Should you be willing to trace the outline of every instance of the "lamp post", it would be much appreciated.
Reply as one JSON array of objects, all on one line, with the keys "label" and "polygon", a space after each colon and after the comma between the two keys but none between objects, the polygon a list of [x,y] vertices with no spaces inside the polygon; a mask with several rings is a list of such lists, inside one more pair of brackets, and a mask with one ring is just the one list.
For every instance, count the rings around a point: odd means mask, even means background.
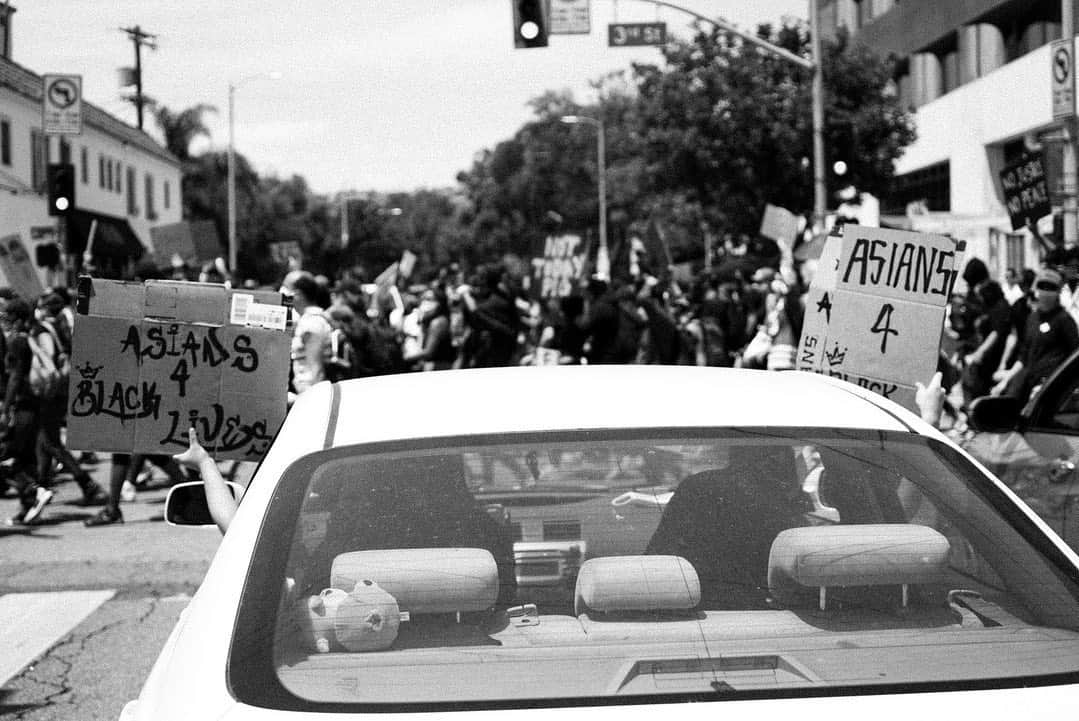
[{"label": "lamp post", "polygon": [[283,76],[278,72],[268,72],[246,76],[228,86],[228,114],[229,136],[227,157],[228,233],[228,268],[231,273],[236,273],[237,255],[236,222],[236,199],[235,176],[234,121],[235,91],[244,84],[250,81],[262,78],[279,79]]},{"label": "lamp post", "polygon": [[605,146],[605,127],[601,120],[587,116],[567,115],[560,118],[561,122],[569,124],[586,124],[594,126],[597,132],[597,150],[599,213],[599,248],[597,254],[597,273],[609,277],[610,271],[610,264],[607,241],[607,214],[606,191]]}]

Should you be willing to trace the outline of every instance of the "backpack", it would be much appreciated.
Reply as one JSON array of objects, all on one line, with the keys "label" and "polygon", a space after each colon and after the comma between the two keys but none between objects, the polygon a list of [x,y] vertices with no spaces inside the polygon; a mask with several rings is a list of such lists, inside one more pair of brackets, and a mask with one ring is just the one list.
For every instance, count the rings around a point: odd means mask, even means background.
[{"label": "backpack", "polygon": [[67,355],[62,351],[59,339],[54,329],[44,323],[43,328],[51,335],[56,351],[52,358],[31,334],[27,334],[27,339],[32,355],[31,365],[28,381],[31,393],[38,398],[47,399],[54,398],[66,390],[69,372],[69,366]]}]

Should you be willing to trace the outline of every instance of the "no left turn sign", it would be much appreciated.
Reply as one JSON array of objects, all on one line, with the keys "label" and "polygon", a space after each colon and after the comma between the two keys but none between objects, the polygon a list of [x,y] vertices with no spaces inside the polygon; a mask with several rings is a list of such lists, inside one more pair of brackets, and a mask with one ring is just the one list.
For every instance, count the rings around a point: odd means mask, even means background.
[{"label": "no left turn sign", "polygon": [[43,75],[43,129],[46,134],[81,134],[82,126],[81,103],[81,93],[82,79],[81,75],[57,75]]}]

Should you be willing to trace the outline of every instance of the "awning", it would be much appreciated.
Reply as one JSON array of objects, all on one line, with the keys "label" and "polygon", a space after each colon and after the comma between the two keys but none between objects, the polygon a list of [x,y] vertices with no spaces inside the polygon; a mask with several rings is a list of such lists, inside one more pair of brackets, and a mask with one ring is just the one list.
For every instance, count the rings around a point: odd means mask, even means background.
[{"label": "awning", "polygon": [[85,210],[75,209],[69,213],[67,227],[67,247],[69,253],[82,255],[85,251],[93,222],[97,220],[92,247],[92,256],[119,259],[138,259],[144,254],[146,249],[135,234],[127,220]]}]

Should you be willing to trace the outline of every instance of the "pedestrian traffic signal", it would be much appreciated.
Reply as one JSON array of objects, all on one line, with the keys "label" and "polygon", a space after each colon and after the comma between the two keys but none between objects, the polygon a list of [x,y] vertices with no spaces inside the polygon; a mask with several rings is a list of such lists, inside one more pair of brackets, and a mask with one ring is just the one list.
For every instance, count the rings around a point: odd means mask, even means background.
[{"label": "pedestrian traffic signal", "polygon": [[74,166],[68,162],[58,164],[49,164],[47,172],[48,204],[48,215],[53,216],[64,216],[74,209],[75,203],[75,173]]},{"label": "pedestrian traffic signal", "polygon": [[549,0],[511,0],[514,16],[514,43],[516,48],[523,48],[546,47],[548,43],[547,37],[549,10]]},{"label": "pedestrian traffic signal", "polygon": [[61,254],[57,243],[46,243],[35,247],[35,262],[38,267],[54,269],[60,265]]}]

